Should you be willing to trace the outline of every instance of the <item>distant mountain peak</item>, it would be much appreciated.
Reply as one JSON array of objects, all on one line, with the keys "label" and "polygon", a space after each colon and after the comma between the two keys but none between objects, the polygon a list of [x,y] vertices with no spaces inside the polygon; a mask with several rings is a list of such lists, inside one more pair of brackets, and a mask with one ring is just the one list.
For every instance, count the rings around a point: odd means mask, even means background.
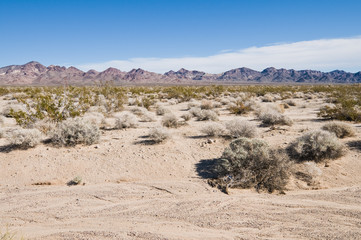
[{"label": "distant mountain peak", "polygon": [[116,68],[111,67],[101,72],[92,69],[86,72],[72,66],[68,67],[53,65],[47,67],[34,60],[23,65],[12,65],[0,68],[0,85],[62,85],[65,78],[69,84],[77,85],[92,84],[103,82],[110,81],[116,84],[130,83],[134,84],[151,83],[178,83],[190,84],[200,82],[213,84],[218,83],[296,83],[361,83],[361,71],[356,73],[351,73],[340,70],[336,70],[324,73],[320,71],[312,70],[277,69],[273,67],[269,67],[260,72],[249,68],[243,67],[232,69],[219,74],[211,74],[196,70],[189,70],[182,68],[175,72],[171,70],[163,74],[154,73],[140,68],[133,69],[128,72],[124,72]]}]

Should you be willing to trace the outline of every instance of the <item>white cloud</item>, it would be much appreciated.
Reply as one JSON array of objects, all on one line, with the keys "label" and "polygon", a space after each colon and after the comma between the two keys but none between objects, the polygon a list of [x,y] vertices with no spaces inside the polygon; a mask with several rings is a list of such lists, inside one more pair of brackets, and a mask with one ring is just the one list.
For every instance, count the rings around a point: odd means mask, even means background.
[{"label": "white cloud", "polygon": [[114,60],[109,62],[84,64],[77,67],[83,70],[96,69],[94,70],[102,71],[109,67],[114,67],[124,71],[128,71],[134,68],[141,68],[150,71],[161,73],[171,70],[177,70],[184,68],[191,70],[198,70],[210,73],[220,73],[232,69],[242,67],[247,67],[256,70],[262,70],[270,66],[278,68],[294,69],[298,70],[305,69],[309,69],[325,71],[331,71],[337,69],[353,72],[361,71],[361,36],[352,38],[326,39],[289,43],[285,43],[260,47],[253,47],[231,52],[225,52],[206,57],[163,58],[134,58],[126,60]]}]

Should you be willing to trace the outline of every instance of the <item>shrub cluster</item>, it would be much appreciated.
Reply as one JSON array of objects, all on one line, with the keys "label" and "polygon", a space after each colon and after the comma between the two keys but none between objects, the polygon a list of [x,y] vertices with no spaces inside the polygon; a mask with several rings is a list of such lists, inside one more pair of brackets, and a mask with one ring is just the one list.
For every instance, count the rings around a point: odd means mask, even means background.
[{"label": "shrub cluster", "polygon": [[53,144],[59,146],[73,146],[79,144],[83,144],[90,145],[95,143],[99,141],[100,136],[100,132],[98,127],[80,118],[70,118],[58,124],[50,139]]}]

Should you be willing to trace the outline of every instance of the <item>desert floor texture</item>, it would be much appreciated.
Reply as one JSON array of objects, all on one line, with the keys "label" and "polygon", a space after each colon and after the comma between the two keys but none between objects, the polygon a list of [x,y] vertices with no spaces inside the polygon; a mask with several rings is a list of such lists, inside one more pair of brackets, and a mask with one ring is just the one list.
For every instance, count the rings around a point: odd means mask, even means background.
[{"label": "desert floor texture", "polygon": [[[200,130],[206,122],[191,119],[186,125],[170,129],[172,138],[163,143],[152,145],[148,144],[145,137],[152,126],[160,125],[161,117],[153,113],[157,122],[139,122],[138,127],[122,130],[103,130],[99,143],[88,146],[79,145],[70,148],[41,144],[32,149],[5,151],[6,139],[0,139],[0,190],[0,227],[15,232],[17,236],[27,239],[243,239],[361,239],[361,150],[360,146],[361,124],[351,123],[356,132],[356,136],[340,140],[348,146],[346,155],[331,162],[316,164],[320,173],[315,183],[310,185],[300,179],[292,178],[285,194],[258,192],[254,190],[231,189],[228,195],[207,184],[207,166],[215,159],[220,157],[229,140],[222,138],[214,138],[204,137]],[[302,98],[294,99],[297,104],[286,109],[284,113],[294,121],[293,126],[261,127],[259,122],[252,113],[238,117],[258,124],[259,137],[275,147],[285,147],[292,141],[306,131],[321,128],[326,122],[318,118],[317,113],[324,100],[318,97],[307,100]],[[184,113],[188,103],[184,102],[179,104],[165,103],[163,104],[179,117]],[[224,108],[220,108],[220,122],[236,118]],[[81,176],[82,184],[74,186],[67,186],[67,182],[77,176]],[[11,119],[6,119],[6,126],[16,125]],[[6,100],[0,100],[3,107],[7,104]],[[278,100],[274,104],[282,102]]]}]

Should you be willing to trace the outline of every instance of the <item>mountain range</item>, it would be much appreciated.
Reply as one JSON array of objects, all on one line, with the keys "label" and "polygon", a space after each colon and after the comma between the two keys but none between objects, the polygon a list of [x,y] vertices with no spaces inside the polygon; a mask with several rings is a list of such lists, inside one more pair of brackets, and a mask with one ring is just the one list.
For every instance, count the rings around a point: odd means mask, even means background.
[{"label": "mountain range", "polygon": [[181,69],[177,71],[169,71],[163,74],[154,73],[139,68],[126,72],[120,70],[115,68],[109,68],[101,72],[94,70],[90,70],[86,72],[80,70],[74,67],[68,67],[51,65],[47,67],[37,62],[33,61],[22,65],[12,65],[0,68],[0,85],[61,85],[65,84],[78,85],[90,85],[111,82],[117,85],[128,84],[200,84],[204,83],[217,84],[266,83],[357,83],[361,83],[361,72],[351,73],[340,70],[325,72],[310,70],[277,69],[272,67],[267,68],[260,72],[245,67],[233,69],[219,74],[211,74],[200,71]]}]

